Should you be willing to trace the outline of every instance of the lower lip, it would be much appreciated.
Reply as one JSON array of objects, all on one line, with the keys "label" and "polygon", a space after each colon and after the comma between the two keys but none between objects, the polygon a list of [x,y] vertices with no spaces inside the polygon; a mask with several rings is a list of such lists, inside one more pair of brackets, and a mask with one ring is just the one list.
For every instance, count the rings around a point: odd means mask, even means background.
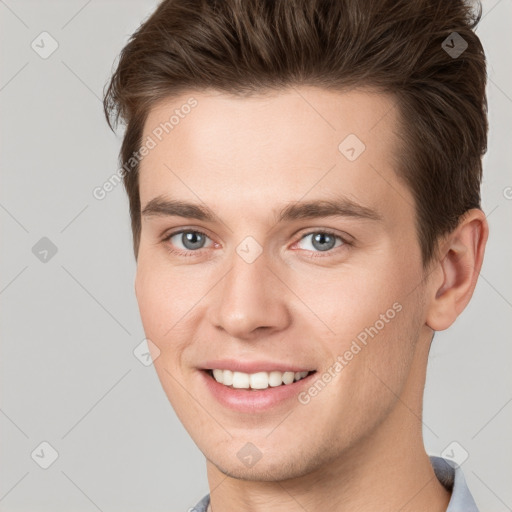
[{"label": "lower lip", "polygon": [[206,371],[200,371],[207,387],[216,400],[224,406],[239,412],[253,413],[270,409],[286,401],[297,397],[303,388],[308,386],[310,378],[315,374],[313,373],[302,379],[291,384],[274,387],[270,387],[262,390],[242,389],[237,389],[220,384]]}]

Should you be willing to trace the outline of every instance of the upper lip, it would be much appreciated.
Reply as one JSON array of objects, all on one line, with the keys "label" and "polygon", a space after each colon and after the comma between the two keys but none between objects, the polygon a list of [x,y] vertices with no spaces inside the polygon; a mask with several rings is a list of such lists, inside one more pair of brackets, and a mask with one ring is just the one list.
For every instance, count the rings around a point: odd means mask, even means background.
[{"label": "upper lip", "polygon": [[290,372],[313,371],[310,367],[294,364],[271,361],[256,360],[254,361],[244,361],[229,359],[219,359],[215,360],[210,360],[201,365],[202,369],[207,370],[219,369],[224,370],[228,370],[252,374],[252,373],[278,371],[285,372],[289,371]]}]

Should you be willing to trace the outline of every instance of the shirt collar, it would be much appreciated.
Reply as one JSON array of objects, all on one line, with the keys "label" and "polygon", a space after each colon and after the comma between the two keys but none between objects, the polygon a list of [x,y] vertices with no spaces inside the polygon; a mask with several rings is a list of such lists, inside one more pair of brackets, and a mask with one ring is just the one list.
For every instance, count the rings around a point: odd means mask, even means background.
[{"label": "shirt collar", "polygon": [[451,498],[446,512],[478,512],[478,508],[468,488],[461,468],[453,462],[438,456],[430,456],[430,460],[436,476],[440,482],[447,490],[451,492]]}]

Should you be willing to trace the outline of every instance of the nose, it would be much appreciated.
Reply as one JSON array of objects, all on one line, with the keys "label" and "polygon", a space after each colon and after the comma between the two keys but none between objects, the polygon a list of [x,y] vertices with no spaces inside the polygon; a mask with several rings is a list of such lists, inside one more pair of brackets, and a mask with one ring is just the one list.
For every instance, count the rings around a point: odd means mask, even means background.
[{"label": "nose", "polygon": [[209,311],[210,322],[218,329],[224,330],[229,335],[239,339],[252,340],[261,335],[268,336],[273,333],[284,329],[291,323],[291,316],[287,304],[287,289],[277,277],[269,265],[265,254],[260,255],[255,261],[249,263],[235,253],[232,259],[232,265],[230,270],[215,289]]}]

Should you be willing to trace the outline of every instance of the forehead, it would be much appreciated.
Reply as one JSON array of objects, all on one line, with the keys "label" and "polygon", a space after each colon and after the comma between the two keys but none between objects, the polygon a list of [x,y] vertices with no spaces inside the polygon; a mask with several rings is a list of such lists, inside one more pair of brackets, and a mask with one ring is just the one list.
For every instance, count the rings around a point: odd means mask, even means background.
[{"label": "forehead", "polygon": [[262,204],[296,201],[305,196],[309,199],[334,197],[340,194],[380,209],[389,208],[391,202],[403,201],[402,210],[412,209],[412,198],[395,173],[398,158],[397,141],[398,117],[393,96],[362,90],[339,92],[309,87],[301,87],[249,97],[238,97],[214,91],[191,92],[159,102],[149,113],[144,127],[143,142],[151,139],[154,146],[140,163],[140,190],[142,206],[153,198],[162,194],[187,200],[204,201],[213,207],[249,209]]}]

